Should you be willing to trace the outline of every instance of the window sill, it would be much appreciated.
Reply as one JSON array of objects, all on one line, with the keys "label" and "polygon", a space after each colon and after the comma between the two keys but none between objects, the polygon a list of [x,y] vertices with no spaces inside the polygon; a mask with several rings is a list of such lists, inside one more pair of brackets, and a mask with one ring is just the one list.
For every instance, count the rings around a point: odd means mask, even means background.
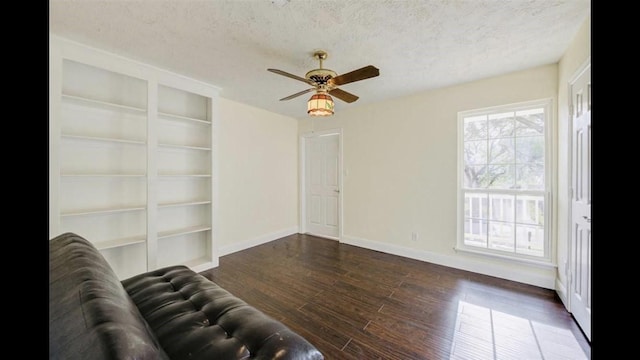
[{"label": "window sill", "polygon": [[553,263],[549,261],[520,258],[504,255],[475,250],[456,246],[453,251],[459,252],[466,253],[488,257],[497,258],[508,261],[521,264],[531,265],[544,268],[557,268],[557,264]]}]

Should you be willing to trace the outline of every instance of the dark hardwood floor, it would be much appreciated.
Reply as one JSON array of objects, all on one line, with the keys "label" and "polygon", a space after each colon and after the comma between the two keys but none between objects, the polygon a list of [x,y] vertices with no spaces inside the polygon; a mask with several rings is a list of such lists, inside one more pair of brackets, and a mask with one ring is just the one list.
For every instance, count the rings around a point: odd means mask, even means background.
[{"label": "dark hardwood floor", "polygon": [[578,359],[590,359],[590,345],[554,291],[514,282],[356,247],[317,237],[296,234],[222,257],[218,267],[201,273],[230,292],[299,333],[312,343],[329,359]]}]

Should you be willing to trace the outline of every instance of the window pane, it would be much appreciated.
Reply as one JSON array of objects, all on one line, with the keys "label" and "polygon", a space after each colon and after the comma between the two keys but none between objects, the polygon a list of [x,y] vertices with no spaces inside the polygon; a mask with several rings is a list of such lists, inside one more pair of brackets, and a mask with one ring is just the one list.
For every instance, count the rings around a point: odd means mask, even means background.
[{"label": "window pane", "polygon": [[515,158],[517,164],[529,164],[531,163],[544,164],[544,136],[528,136],[526,137],[517,137],[515,149],[516,149],[516,154]]},{"label": "window pane", "polygon": [[527,165],[517,165],[515,169],[516,169],[516,188],[524,190],[544,190],[545,184],[544,170],[544,166],[539,164],[529,164]]},{"label": "window pane", "polygon": [[544,225],[544,196],[530,196],[518,195],[516,202],[516,222],[525,224]]},{"label": "window pane", "polygon": [[464,119],[464,141],[472,140],[487,139],[487,125],[486,116],[478,116],[476,117],[469,117]]},{"label": "window pane", "polygon": [[470,216],[470,205],[471,199],[465,193],[464,202],[464,214],[465,218],[471,217]]},{"label": "window pane", "polygon": [[489,227],[489,248],[493,249],[506,251],[510,252],[514,252],[515,245],[514,232],[514,225],[509,223],[490,222]]},{"label": "window pane", "polygon": [[465,217],[471,217],[476,218],[487,219],[488,209],[488,198],[487,194],[469,193],[465,193]]},{"label": "window pane", "polygon": [[470,246],[480,247],[485,248],[487,247],[487,222],[483,220],[475,219],[470,219],[466,218],[464,228],[465,228],[464,235],[464,244]]},{"label": "window pane", "polygon": [[496,194],[492,194],[489,196],[490,210],[490,220],[496,220],[504,222],[514,222],[514,205],[515,197],[514,195]]},{"label": "window pane", "polygon": [[470,189],[487,188],[488,184],[488,173],[487,175],[488,165],[481,165],[479,166],[465,166],[464,173],[464,184],[465,188]]},{"label": "window pane", "polygon": [[514,124],[513,113],[508,113],[504,114],[499,114],[499,117],[490,116],[490,120],[488,122],[488,133],[490,138],[512,137],[514,134]]},{"label": "window pane", "polygon": [[542,226],[516,225],[516,253],[542,257],[544,254],[544,231]]},{"label": "window pane", "polygon": [[486,140],[482,141],[468,141],[464,143],[464,160],[466,165],[472,165],[487,164],[487,144]]},{"label": "window pane", "polygon": [[515,186],[515,181],[514,166],[510,165],[493,165],[488,167],[487,172],[484,179],[484,183],[487,183],[486,187],[496,189],[511,189]]},{"label": "window pane", "polygon": [[514,155],[514,138],[503,138],[501,139],[497,139],[489,140],[489,164],[513,164],[515,160]]},{"label": "window pane", "polygon": [[544,109],[540,108],[529,110],[516,112],[515,125],[515,136],[536,135],[544,135]]}]

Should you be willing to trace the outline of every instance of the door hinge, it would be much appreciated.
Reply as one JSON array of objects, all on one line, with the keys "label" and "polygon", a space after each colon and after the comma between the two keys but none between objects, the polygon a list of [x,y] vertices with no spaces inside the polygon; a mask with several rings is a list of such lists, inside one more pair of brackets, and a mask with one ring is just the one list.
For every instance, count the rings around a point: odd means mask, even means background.
[{"label": "door hinge", "polygon": [[573,119],[574,114],[573,111],[574,107],[572,103],[570,106],[569,104],[569,118],[572,119]]}]

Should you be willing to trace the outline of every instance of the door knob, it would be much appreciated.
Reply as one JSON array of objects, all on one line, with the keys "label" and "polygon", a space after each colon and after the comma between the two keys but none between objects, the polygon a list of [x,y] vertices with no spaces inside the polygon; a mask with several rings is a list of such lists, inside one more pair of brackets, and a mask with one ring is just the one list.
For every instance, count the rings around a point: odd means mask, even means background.
[{"label": "door knob", "polygon": [[338,189],[334,189],[334,193],[335,192],[339,193],[341,191]]},{"label": "door knob", "polygon": [[583,216],[583,220],[584,219],[588,222],[590,223],[591,222],[591,218],[590,218],[587,216]]}]

